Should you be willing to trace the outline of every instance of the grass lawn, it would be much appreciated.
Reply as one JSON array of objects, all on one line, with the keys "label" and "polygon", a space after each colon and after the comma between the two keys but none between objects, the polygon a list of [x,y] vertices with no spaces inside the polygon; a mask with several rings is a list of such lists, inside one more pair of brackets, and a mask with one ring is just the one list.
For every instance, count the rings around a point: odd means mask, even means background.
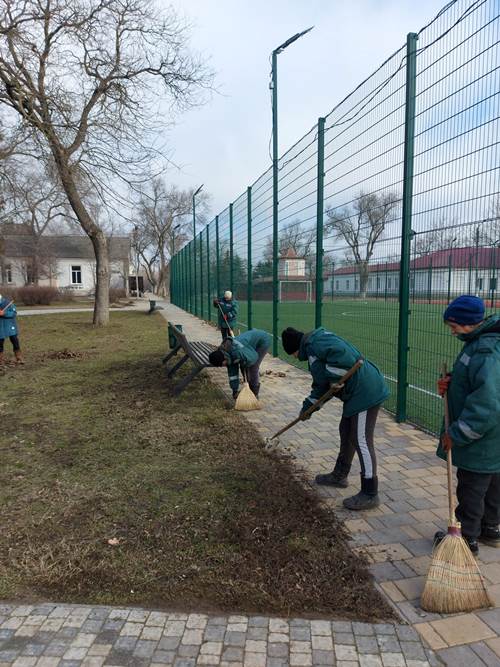
[{"label": "grass lawn", "polygon": [[180,398],[172,398],[160,361],[166,350],[166,324],[159,314],[112,313],[110,327],[94,331],[89,313],[73,313],[20,319],[21,338],[28,363],[23,367],[7,367],[1,376],[0,489],[2,528],[0,535],[0,599],[63,601],[112,604],[132,604],[194,610],[225,610],[285,614],[322,614],[370,620],[391,617],[391,610],[377,593],[363,562],[348,547],[344,532],[332,512],[320,505],[318,499],[294,477],[292,463],[266,450],[254,429],[228,405],[207,378],[197,379]]},{"label": "grass lawn", "polygon": [[[438,432],[442,418],[442,402],[436,394],[436,381],[444,361],[451,366],[462,344],[452,337],[442,322],[443,304],[412,303],[409,326],[408,387],[407,391],[408,399],[407,412],[408,420],[432,432]],[[398,301],[380,299],[376,300],[346,299],[336,299],[323,302],[323,325],[353,343],[363,354],[380,368],[387,380],[391,395],[384,407],[394,412],[396,407],[397,373],[397,352],[399,305]],[[315,303],[284,303],[279,304],[278,332],[289,325],[305,331],[314,329]],[[272,331],[272,302],[254,301],[252,305],[253,313],[253,327]],[[247,302],[241,301],[239,315],[240,327],[243,332],[247,321]],[[291,358],[283,352],[279,340],[279,355],[290,362]],[[215,320],[215,311],[210,314]]]}]

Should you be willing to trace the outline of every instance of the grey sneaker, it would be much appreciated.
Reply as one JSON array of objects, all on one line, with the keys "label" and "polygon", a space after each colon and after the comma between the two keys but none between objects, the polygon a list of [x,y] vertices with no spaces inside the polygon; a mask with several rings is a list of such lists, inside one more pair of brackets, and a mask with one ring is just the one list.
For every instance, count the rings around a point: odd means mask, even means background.
[{"label": "grey sneaker", "polygon": [[351,497],[344,499],[343,502],[344,507],[350,510],[366,510],[373,509],[379,506],[380,500],[378,495],[369,495],[361,491],[359,493]]},{"label": "grey sneaker", "polygon": [[349,484],[347,476],[342,474],[334,471],[326,474],[319,474],[315,476],[315,482],[319,485],[324,485],[338,487],[343,488],[347,488]]}]

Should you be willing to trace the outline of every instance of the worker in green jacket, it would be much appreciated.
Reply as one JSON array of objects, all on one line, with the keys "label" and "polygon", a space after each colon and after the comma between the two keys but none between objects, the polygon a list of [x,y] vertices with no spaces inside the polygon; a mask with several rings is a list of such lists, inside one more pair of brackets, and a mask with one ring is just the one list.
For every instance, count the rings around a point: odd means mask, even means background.
[{"label": "worker in green jacket", "polygon": [[[485,319],[485,306],[481,299],[475,296],[463,295],[451,302],[445,311],[443,317],[452,334],[465,343],[454,364],[451,374],[438,380],[438,390],[441,396],[447,395],[450,419],[450,425],[446,432],[443,427],[437,452],[438,457],[446,458],[446,452],[451,449],[453,463],[457,468],[457,492],[458,504],[455,513],[461,524],[462,533],[473,553],[478,553],[478,540],[490,546],[500,548],[500,317],[496,314]],[[439,542],[446,534],[441,531],[435,534],[435,541]]]},{"label": "worker in green jacket", "polygon": [[[346,381],[345,386],[341,386],[337,396],[343,403],[343,412],[339,427],[340,437],[340,449],[334,469],[331,473],[316,475],[316,484],[344,487],[348,487],[348,477],[355,452],[357,452],[361,467],[361,489],[359,493],[342,501],[345,507],[352,510],[361,510],[374,508],[379,505],[377,467],[373,436],[379,409],[388,396],[389,392],[382,375],[376,366],[365,359],[363,364],[353,376]],[[309,333],[305,333],[290,327],[281,332],[284,351],[302,361],[307,361],[313,380],[311,394],[304,400],[301,411],[301,415],[351,368],[363,356],[354,346],[340,337],[320,327]]]},{"label": "worker in green jacket", "polygon": [[239,307],[238,302],[233,297],[231,290],[226,290],[222,298],[215,298],[212,303],[218,312],[218,325],[222,336],[222,340],[224,340],[230,336],[232,331],[234,332],[237,322],[237,318]]},{"label": "worker in green jacket", "polygon": [[267,332],[257,329],[251,329],[235,338],[228,337],[217,350],[210,353],[209,358],[211,365],[219,367],[226,366],[228,371],[229,383],[233,393],[233,398],[237,398],[239,387],[239,369],[247,375],[250,388],[257,398],[260,388],[259,371],[260,365],[270,346],[271,338]]}]

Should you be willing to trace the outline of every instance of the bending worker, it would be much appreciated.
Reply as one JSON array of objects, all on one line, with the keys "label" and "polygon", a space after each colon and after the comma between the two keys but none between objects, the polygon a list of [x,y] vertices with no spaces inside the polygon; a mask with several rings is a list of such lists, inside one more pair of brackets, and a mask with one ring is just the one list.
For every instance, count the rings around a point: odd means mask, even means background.
[{"label": "bending worker", "polygon": [[[354,375],[347,380],[345,386],[341,386],[337,396],[343,403],[343,412],[339,427],[340,437],[340,449],[334,469],[331,473],[316,475],[316,484],[344,487],[348,487],[348,476],[355,451],[357,452],[361,467],[361,491],[354,496],[344,499],[343,503],[346,508],[353,510],[362,510],[374,508],[379,505],[376,455],[373,440],[375,426],[379,410],[389,393],[383,377],[377,367],[365,359],[363,364]],[[329,390],[331,384],[339,382],[341,378],[362,356],[354,346],[340,337],[320,327],[306,334],[290,327],[281,332],[284,351],[302,361],[307,361],[313,380],[311,394],[303,402],[301,415],[318,399]]]},{"label": "bending worker", "polygon": [[267,332],[257,329],[251,329],[235,338],[227,337],[218,349],[210,353],[209,358],[210,364],[217,367],[226,366],[228,373],[230,386],[235,400],[238,395],[239,387],[239,370],[246,374],[251,391],[258,397],[260,386],[259,371],[260,365],[270,346],[271,338]]}]

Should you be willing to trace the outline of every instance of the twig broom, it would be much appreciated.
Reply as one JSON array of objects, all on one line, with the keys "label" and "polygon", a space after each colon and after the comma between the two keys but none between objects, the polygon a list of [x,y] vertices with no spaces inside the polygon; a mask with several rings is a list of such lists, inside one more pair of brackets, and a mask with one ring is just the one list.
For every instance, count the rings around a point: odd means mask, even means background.
[{"label": "twig broom", "polygon": [[[476,561],[466,541],[462,536],[460,523],[456,521],[453,506],[452,483],[452,469],[451,452],[448,448],[446,460],[447,466],[448,501],[449,507],[449,522],[447,535],[433,550],[432,558],[421,600],[421,608],[429,612],[446,613],[466,612],[493,605],[486,590],[484,581]],[[449,414],[447,394],[443,396],[444,406],[444,416],[445,432],[449,426]],[[443,376],[446,376],[446,365],[443,365]]]},{"label": "twig broom", "polygon": [[236,399],[235,406],[235,410],[244,411],[249,411],[261,409],[261,404],[252,391],[249,386],[247,379],[246,369],[242,369],[242,373],[244,378],[244,382],[241,390]]}]

